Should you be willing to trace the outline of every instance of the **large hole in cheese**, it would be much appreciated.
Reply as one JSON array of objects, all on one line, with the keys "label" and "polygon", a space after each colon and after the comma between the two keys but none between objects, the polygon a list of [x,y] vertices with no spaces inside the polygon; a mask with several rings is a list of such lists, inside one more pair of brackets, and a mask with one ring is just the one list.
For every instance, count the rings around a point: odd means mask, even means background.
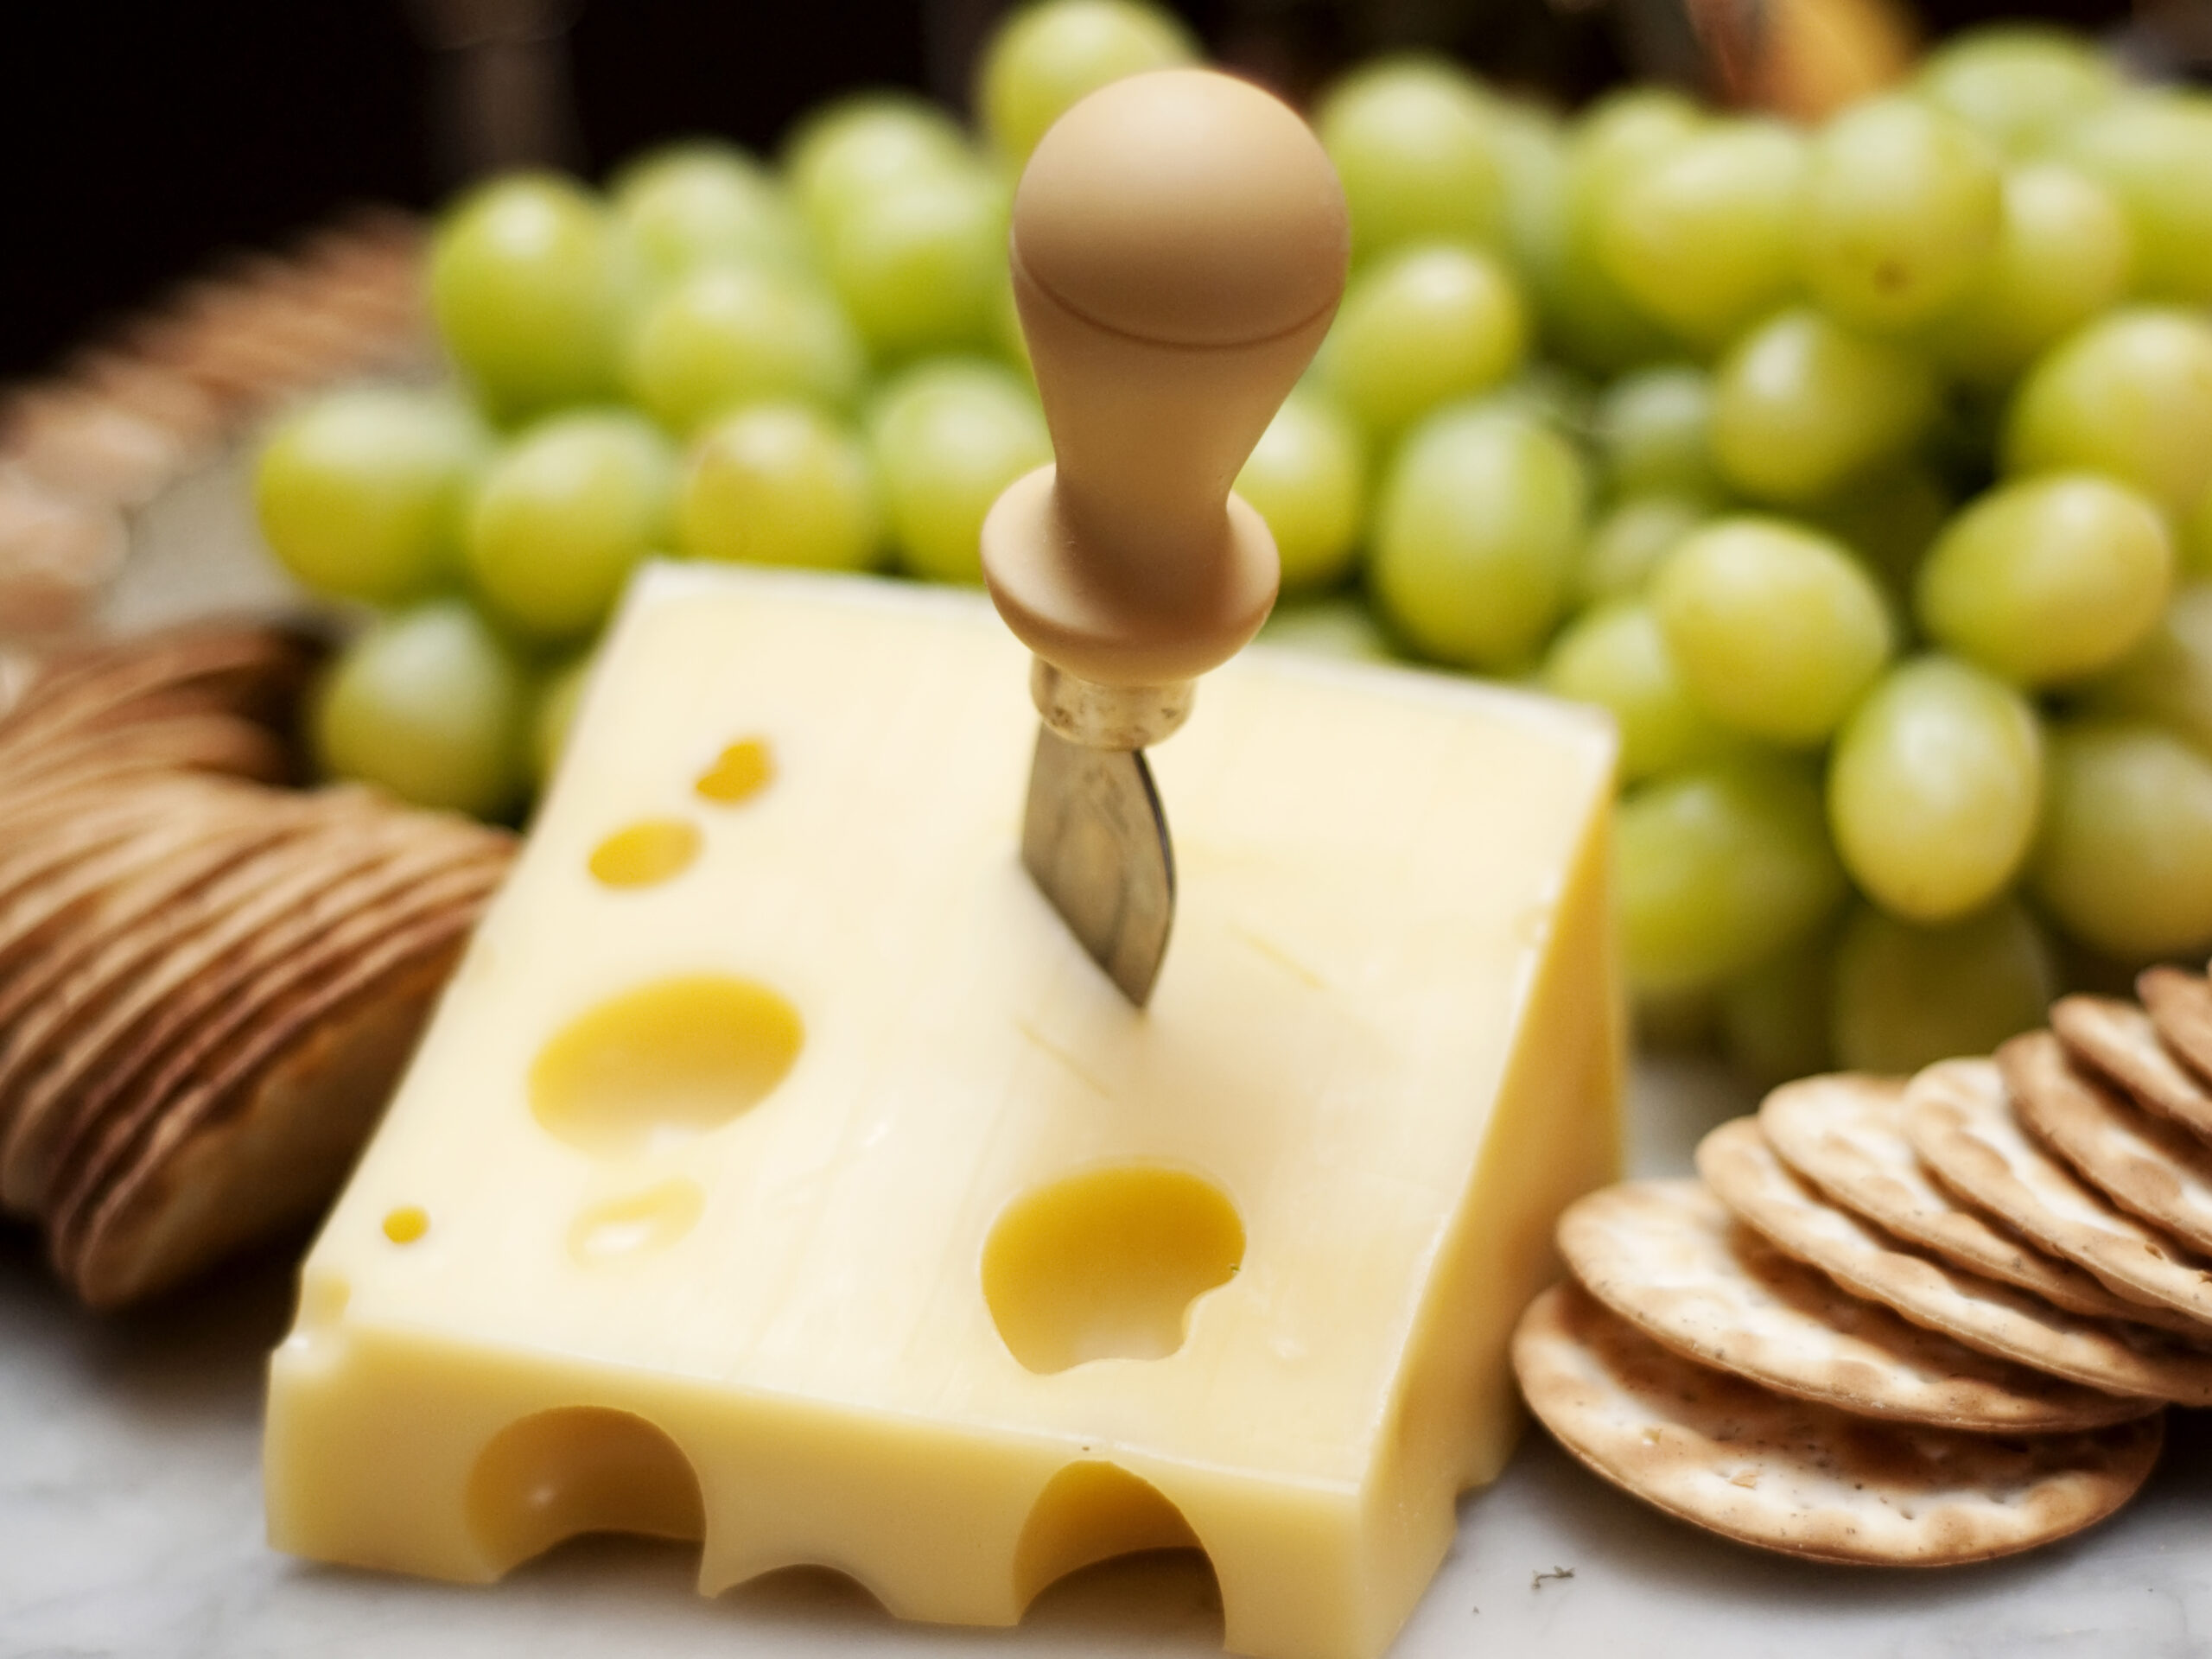
[{"label": "large hole in cheese", "polygon": [[1033,1190],[1009,1205],[992,1227],[982,1258],[982,1289],[999,1334],[1015,1359],[1031,1371],[1051,1374],[1098,1358],[1163,1358],[1182,1345],[1191,1304],[1234,1275],[1241,1264],[1246,1238],[1236,1210],[1219,1189],[1195,1173],[1154,1165],[1123,1165],[1090,1170]]},{"label": "large hole in cheese", "polygon": [[465,1503],[468,1525],[480,1545],[503,1572],[571,1536],[596,1532],[621,1532],[696,1541],[704,1535],[703,1506],[697,1477],[687,1458],[664,1431],[639,1416],[608,1408],[577,1408],[553,1409],[523,1419],[499,1433],[479,1456],[468,1478]]},{"label": "large hole in cheese", "polygon": [[626,1157],[713,1131],[760,1103],[785,1077],[804,1041],[802,1020],[790,1002],[769,988],[728,975],[696,974],[657,981],[601,1003],[569,1023],[540,1052],[530,1072],[529,1090],[532,1112],[549,1133],[594,1157]]},{"label": "large hole in cheese", "polygon": [[1065,1467],[1050,1481],[1033,1507],[1016,1547],[1014,1564],[1016,1597],[1025,1607],[1047,1586],[1078,1569],[1124,1554],[1168,1549],[1200,1549],[1199,1541],[1179,1510],[1154,1486],[1114,1464],[1087,1459]]}]

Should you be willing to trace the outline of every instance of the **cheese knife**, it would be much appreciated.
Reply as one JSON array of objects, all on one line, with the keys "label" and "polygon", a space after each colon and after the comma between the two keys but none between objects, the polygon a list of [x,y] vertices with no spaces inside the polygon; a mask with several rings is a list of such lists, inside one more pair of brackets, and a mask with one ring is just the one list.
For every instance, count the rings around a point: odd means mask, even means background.
[{"label": "cheese knife", "polygon": [[1030,692],[1041,716],[1020,844],[1024,866],[1084,949],[1135,1007],[1149,1001],[1172,927],[1177,883],[1166,816],[1142,751],[1174,732],[1190,713],[1196,678],[1248,643],[1273,607],[1280,575],[1273,538],[1258,514],[1231,491],[1236,474],[1326,332],[1342,292],[1351,238],[1342,188],[1313,132],[1289,107],[1250,84],[1210,70],[1175,69],[1135,76],[1097,91],[1069,109],[1034,149],[1015,192],[1009,244],[1014,289],[1056,457],[1007,487],[986,518],[982,549],[986,583],[1001,617],[1034,655]]}]

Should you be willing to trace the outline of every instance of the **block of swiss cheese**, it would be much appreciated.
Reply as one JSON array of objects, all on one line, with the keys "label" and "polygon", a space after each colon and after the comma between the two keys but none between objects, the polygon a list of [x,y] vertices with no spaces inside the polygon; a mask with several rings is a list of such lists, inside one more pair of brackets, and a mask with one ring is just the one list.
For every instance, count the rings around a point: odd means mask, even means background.
[{"label": "block of swiss cheese", "polygon": [[1060,1573],[1127,1549],[1196,1543],[1219,1579],[1229,1648],[1254,1655],[1364,1659],[1389,1645],[1452,1536],[1455,1495],[1497,1474],[1519,1426],[1503,1352],[1514,1316],[1556,1270],[1548,1235],[1563,1205],[1616,1174],[1623,1032],[1608,899],[1611,733],[1582,711],[1442,677],[1252,652],[1204,681],[1191,723],[1152,754],[1179,856],[1179,916],[1150,1008],[1129,1007],[1076,945],[1020,868],[1015,849],[1033,728],[1023,654],[979,598],[861,580],[665,565],[645,571],[626,601],[543,815],[444,999],[391,1109],[306,1264],[296,1327],[274,1357],[265,1460],[272,1541],[304,1556],[483,1581],[574,1532],[619,1529],[701,1540],[702,1592],[799,1562],[849,1573],[900,1618],[1004,1625]]}]

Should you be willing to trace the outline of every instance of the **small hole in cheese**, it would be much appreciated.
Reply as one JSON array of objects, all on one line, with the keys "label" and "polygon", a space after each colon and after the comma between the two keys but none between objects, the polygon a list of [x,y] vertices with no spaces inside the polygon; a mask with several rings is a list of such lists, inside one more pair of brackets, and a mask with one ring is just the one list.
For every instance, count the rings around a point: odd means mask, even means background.
[{"label": "small hole in cheese", "polygon": [[774,778],[773,761],[765,739],[749,738],[732,743],[723,750],[713,766],[698,778],[694,788],[702,798],[723,804],[734,804],[747,800],[766,787]]},{"label": "small hole in cheese", "polygon": [[1216,1185],[1194,1173],[1159,1166],[1127,1164],[1090,1170],[1033,1190],[1009,1205],[992,1227],[982,1259],[983,1293],[999,1333],[1014,1358],[1031,1371],[1051,1374],[1098,1358],[1165,1358],[1182,1345],[1191,1307],[1198,1297],[1228,1282],[1241,1268],[1246,1237],[1235,1208]]},{"label": "small hole in cheese", "polygon": [[569,1249],[575,1260],[587,1266],[604,1265],[649,1256],[679,1241],[695,1225],[703,1210],[703,1192],[694,1181],[678,1179],[594,1206],[579,1217],[570,1233]]},{"label": "small hole in cheese", "polygon": [[588,861],[590,872],[598,880],[610,887],[632,887],[656,885],[679,874],[696,860],[701,846],[701,834],[694,824],[677,819],[652,819],[633,823],[601,841]]},{"label": "small hole in cheese", "polygon": [[394,1209],[385,1217],[381,1230],[392,1243],[404,1245],[416,1242],[427,1233],[429,1223],[426,1211],[419,1206],[410,1205]]},{"label": "small hole in cheese", "polygon": [[697,973],[652,982],[600,1003],[569,1022],[540,1052],[528,1078],[531,1109],[540,1124],[558,1139],[593,1156],[623,1158],[712,1132],[759,1103],[782,1081],[804,1045],[804,1023],[788,1001],[765,985],[725,975]]}]

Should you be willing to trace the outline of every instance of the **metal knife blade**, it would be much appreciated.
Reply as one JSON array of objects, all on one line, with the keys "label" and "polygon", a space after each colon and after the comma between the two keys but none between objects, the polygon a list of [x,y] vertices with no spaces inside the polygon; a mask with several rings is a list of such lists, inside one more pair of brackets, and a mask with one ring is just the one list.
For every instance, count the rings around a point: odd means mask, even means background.
[{"label": "metal knife blade", "polygon": [[1023,825],[1021,862],[1084,949],[1134,1006],[1145,1006],[1161,965],[1173,919],[1175,890],[1173,852],[1160,798],[1142,751],[1092,748],[1063,739],[1048,727],[1039,727]]}]

